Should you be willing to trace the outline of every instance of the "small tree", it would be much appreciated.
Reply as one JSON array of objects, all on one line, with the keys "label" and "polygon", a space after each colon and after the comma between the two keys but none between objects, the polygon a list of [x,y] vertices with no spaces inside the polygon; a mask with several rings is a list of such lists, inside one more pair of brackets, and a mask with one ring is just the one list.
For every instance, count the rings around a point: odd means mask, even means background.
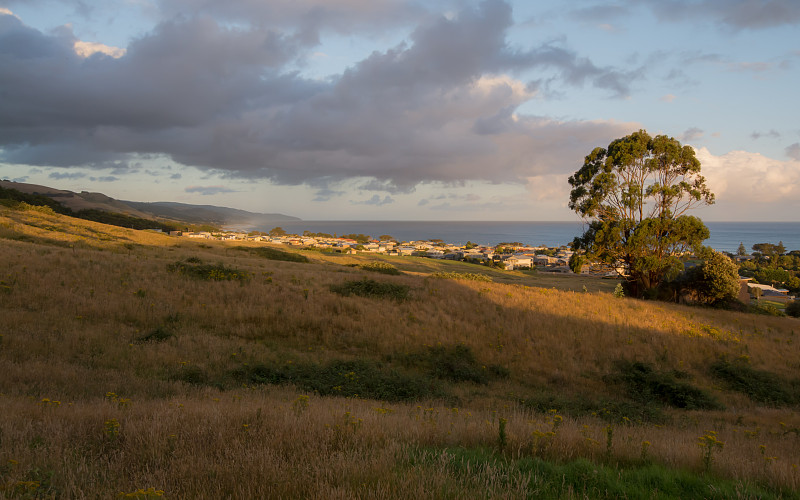
[{"label": "small tree", "polygon": [[698,255],[703,261],[701,265],[688,269],[683,275],[681,280],[683,293],[688,293],[692,301],[711,305],[722,304],[736,300],[741,288],[737,265],[727,256],[708,247],[704,247]]},{"label": "small tree", "polygon": [[795,300],[789,303],[788,303],[785,309],[786,314],[793,317],[800,317],[800,300]]},{"label": "small tree", "polygon": [[275,227],[269,231],[269,235],[272,236],[285,236],[288,234],[283,228],[279,227]]},{"label": "small tree", "polygon": [[739,256],[743,256],[747,255],[747,251],[745,245],[744,247],[743,242],[740,242],[740,244],[737,250],[737,255]]}]

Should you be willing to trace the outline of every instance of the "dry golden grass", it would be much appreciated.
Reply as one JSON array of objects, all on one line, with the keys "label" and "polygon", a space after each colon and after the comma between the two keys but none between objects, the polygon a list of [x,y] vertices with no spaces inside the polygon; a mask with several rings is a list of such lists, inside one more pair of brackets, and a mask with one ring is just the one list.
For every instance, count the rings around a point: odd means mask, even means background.
[{"label": "dry golden grass", "polygon": [[[19,212],[0,208],[0,408],[0,484],[0,497],[29,494],[24,483],[36,481],[43,496],[102,497],[154,487],[173,497],[279,497],[358,498],[468,496],[491,490],[495,496],[522,497],[527,483],[497,481],[498,470],[483,469],[473,482],[454,479],[444,459],[423,464],[408,460],[428,448],[496,446],[499,417],[508,419],[508,456],[536,456],[561,461],[583,457],[606,462],[634,462],[642,457],[642,442],[648,440],[647,459],[670,467],[703,470],[698,438],[712,429],[726,446],[715,457],[713,471],[725,477],[796,490],[800,487],[800,441],[798,408],[765,408],[742,395],[725,390],[709,373],[708,365],[719,358],[748,358],[751,366],[792,380],[800,374],[799,322],[790,318],[776,318],[614,298],[610,294],[570,292],[516,285],[425,278],[425,273],[384,276],[341,265],[362,261],[351,257],[331,258],[309,251],[309,264],[265,260],[222,243],[200,243],[32,211]],[[190,366],[214,377],[248,365],[357,359],[381,361],[438,345],[466,345],[481,363],[506,367],[510,377],[484,384],[449,384],[457,403],[437,401],[391,404],[367,400],[311,396],[306,407],[299,390],[288,387],[211,387],[184,384],[175,377]],[[665,410],[670,419],[665,425],[615,423],[611,452],[606,451],[606,422],[593,416],[565,417],[554,438],[537,441],[536,433],[550,431],[553,415],[532,413],[519,401],[542,391],[574,398],[619,399],[619,388],[603,381],[619,359],[643,361],[661,370],[679,369],[687,373],[693,384],[714,394],[728,409],[715,411]],[[411,299],[403,302],[338,296],[327,286],[363,277],[411,286]],[[248,282],[195,280],[167,271],[167,264],[192,257],[250,272]],[[161,342],[142,343],[136,340],[161,327],[172,335]]]}]

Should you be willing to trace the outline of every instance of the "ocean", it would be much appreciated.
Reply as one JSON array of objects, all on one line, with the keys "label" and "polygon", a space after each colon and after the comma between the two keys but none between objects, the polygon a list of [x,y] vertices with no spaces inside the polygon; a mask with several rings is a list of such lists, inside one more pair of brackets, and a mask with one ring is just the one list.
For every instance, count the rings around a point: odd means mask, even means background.
[{"label": "ocean", "polygon": [[[533,246],[543,245],[553,247],[567,244],[583,232],[584,227],[581,221],[572,222],[452,221],[288,221],[275,223],[291,234],[301,234],[305,231],[340,235],[361,233],[376,238],[382,235],[389,235],[401,241],[440,239],[447,243],[464,244],[468,241],[481,245],[495,245],[505,242],[518,242]],[[704,244],[720,251],[736,252],[741,241],[750,252],[753,243],[778,243],[782,241],[787,250],[800,250],[800,222],[705,222],[710,231],[710,237]],[[268,232],[273,226],[254,229]]]}]

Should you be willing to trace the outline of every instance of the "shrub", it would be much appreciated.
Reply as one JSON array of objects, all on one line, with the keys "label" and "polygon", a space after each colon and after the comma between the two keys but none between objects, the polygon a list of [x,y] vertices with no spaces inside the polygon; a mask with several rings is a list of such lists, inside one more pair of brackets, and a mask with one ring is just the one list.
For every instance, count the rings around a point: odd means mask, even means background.
[{"label": "shrub", "polygon": [[376,272],[384,274],[393,275],[400,275],[401,273],[395,266],[389,263],[383,262],[369,262],[371,263],[361,264],[357,266],[360,268],[369,271]]},{"label": "shrub", "polygon": [[163,342],[174,336],[173,333],[163,326],[160,326],[146,334],[136,338],[133,343],[137,344],[148,343],[156,343]]},{"label": "shrub", "polygon": [[737,265],[727,256],[710,248],[705,247],[697,254],[702,260],[701,264],[686,270],[677,281],[681,293],[691,301],[709,305],[724,304],[736,300],[740,290],[740,286]]},{"label": "shrub", "polygon": [[270,247],[253,247],[235,246],[235,250],[245,251],[266,259],[272,260],[293,262],[308,263],[309,259],[305,256],[301,254],[285,251]]},{"label": "shrub", "polygon": [[639,401],[614,401],[602,399],[596,399],[584,394],[569,395],[561,393],[542,391],[533,395],[520,399],[519,403],[526,408],[542,413],[555,409],[561,414],[569,415],[573,417],[594,416],[611,423],[617,423],[624,419],[639,423],[644,422],[663,423],[668,420],[661,406],[652,401],[643,402]]},{"label": "shrub", "polygon": [[439,383],[427,377],[409,375],[385,368],[377,363],[365,360],[346,361],[336,360],[324,365],[313,363],[294,363],[281,366],[272,366],[261,364],[243,366],[230,373],[238,381],[251,384],[292,384],[304,391],[313,391],[320,395],[327,395],[368,398],[389,401],[406,401],[431,398],[441,398],[447,396]]},{"label": "shrub", "polygon": [[623,361],[616,362],[618,374],[610,377],[610,381],[618,381],[624,384],[631,399],[641,402],[658,401],[663,405],[690,410],[697,409],[720,409],[721,405],[710,394],[678,379],[687,378],[687,374],[676,370],[661,372],[654,370],[650,365],[640,362]]},{"label": "shrub", "polygon": [[785,309],[785,313],[789,316],[796,317],[800,317],[800,300],[795,300],[789,303],[788,303]]},{"label": "shrub", "polygon": [[435,272],[430,275],[430,277],[440,279],[447,279],[466,280],[484,282],[492,282],[493,280],[488,276],[483,274],[471,273],[445,272]]},{"label": "shrub", "polygon": [[251,276],[248,272],[226,267],[221,263],[216,265],[206,264],[196,264],[178,261],[168,265],[168,271],[198,279],[214,281],[237,280],[241,282],[249,280]]},{"label": "shrub", "polygon": [[486,385],[492,378],[508,378],[509,374],[507,368],[497,365],[486,365],[476,360],[472,350],[467,346],[461,344],[453,346],[432,346],[421,352],[409,354],[399,355],[400,361],[407,366],[420,367],[433,377],[454,382],[472,382]]},{"label": "shrub", "polygon": [[748,311],[755,314],[759,314],[763,315],[781,317],[786,315],[773,305],[769,304],[754,304],[749,307]]},{"label": "shrub", "polygon": [[363,280],[347,281],[343,283],[330,285],[330,290],[335,293],[345,296],[356,295],[364,297],[389,298],[401,301],[408,298],[410,287],[406,285],[381,282],[364,278]]},{"label": "shrub", "polygon": [[787,406],[800,402],[800,380],[789,381],[771,372],[753,369],[747,362],[737,361],[732,363],[725,360],[720,360],[709,367],[712,375],[721,380],[732,390],[745,394],[752,400],[774,406]]}]

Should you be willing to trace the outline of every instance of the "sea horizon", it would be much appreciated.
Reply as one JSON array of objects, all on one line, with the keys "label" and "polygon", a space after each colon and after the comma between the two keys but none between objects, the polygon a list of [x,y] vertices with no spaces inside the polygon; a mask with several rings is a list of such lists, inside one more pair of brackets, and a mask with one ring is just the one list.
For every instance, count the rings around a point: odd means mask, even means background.
[{"label": "sea horizon", "polygon": [[[254,230],[267,231],[277,226],[292,234],[301,234],[305,231],[340,235],[345,234],[364,234],[376,239],[382,235],[389,235],[401,241],[440,239],[446,243],[463,245],[469,241],[480,245],[491,246],[506,242],[519,242],[528,246],[546,246],[550,247],[566,245],[582,234],[587,225],[582,221],[469,221],[357,220],[302,220],[298,221],[276,221],[269,227],[253,227]],[[703,244],[720,251],[736,252],[741,242],[750,253],[755,243],[783,243],[787,251],[800,250],[800,222],[785,222],[753,221],[741,222],[725,221],[721,222],[704,222],[710,232],[710,237]]]}]

